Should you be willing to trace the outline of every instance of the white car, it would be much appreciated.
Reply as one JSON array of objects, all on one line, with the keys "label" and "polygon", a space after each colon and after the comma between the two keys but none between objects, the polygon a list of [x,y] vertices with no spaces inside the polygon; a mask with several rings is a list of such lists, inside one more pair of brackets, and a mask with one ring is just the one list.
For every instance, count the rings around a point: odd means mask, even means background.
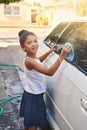
[{"label": "white car", "polygon": [[74,20],[72,21],[65,21],[58,23],[58,25],[50,30],[46,34],[42,40],[40,46],[40,53],[43,53],[47,51],[53,44],[57,44],[59,45],[59,49],[54,52],[50,55],[48,57],[44,62],[44,65],[48,67],[53,64],[59,55],[62,47],[68,42],[72,45],[72,48],[73,52],[65,58],[58,70],[53,76],[46,76],[46,83],[47,87],[45,97],[45,101],[47,109],[47,117],[50,124],[52,128],[52,130],[87,130],[87,20]]}]

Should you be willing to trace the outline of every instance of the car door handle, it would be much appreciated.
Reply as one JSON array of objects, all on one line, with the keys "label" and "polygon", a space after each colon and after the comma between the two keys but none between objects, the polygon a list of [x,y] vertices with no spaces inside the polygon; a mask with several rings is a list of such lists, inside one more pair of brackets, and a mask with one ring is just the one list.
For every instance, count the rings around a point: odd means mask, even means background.
[{"label": "car door handle", "polygon": [[83,98],[81,98],[81,105],[84,109],[87,113],[87,101]]}]

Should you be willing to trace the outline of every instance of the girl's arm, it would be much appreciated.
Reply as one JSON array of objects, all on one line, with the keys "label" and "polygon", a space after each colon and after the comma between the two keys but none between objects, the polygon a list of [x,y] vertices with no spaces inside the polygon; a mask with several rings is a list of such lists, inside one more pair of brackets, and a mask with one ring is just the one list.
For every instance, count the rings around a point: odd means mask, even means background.
[{"label": "girl's arm", "polygon": [[51,49],[39,57],[40,61],[43,62],[48,56],[48,55],[58,48],[57,44],[56,46],[55,44],[54,46],[50,48]]},{"label": "girl's arm", "polygon": [[71,49],[71,47],[66,47],[66,46],[62,49],[61,53],[58,58],[53,65],[52,65],[48,68],[36,62],[34,59],[30,58],[26,58],[25,64],[26,68],[30,70],[34,69],[41,73],[43,73],[43,74],[51,76],[56,72],[60,65],[63,60],[70,51]]}]

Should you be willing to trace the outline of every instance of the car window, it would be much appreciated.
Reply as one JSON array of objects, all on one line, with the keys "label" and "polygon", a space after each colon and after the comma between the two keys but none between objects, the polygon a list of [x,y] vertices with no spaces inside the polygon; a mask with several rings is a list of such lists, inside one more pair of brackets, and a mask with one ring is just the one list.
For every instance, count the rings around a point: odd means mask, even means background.
[{"label": "car window", "polygon": [[65,44],[65,43],[69,42],[72,45],[74,53],[74,57],[72,61],[71,61],[67,59],[66,60],[76,67],[85,74],[87,75],[87,22],[72,22],[71,24],[68,22],[63,22],[65,23],[60,23],[47,37],[44,41],[45,44],[50,47],[54,44],[58,44],[59,48],[58,46],[58,50],[54,51],[58,54],[60,54],[61,50]]},{"label": "car window", "polygon": [[71,42],[74,48],[75,56],[73,63],[73,64],[81,70],[85,72],[86,72],[87,75],[87,23],[83,23],[81,24],[71,33],[70,38],[69,36],[67,40]]},{"label": "car window", "polygon": [[71,64],[72,64],[78,68],[80,70],[87,75],[87,22],[83,23],[84,22],[80,23],[72,23],[69,27],[64,33],[63,35],[62,33],[60,40],[59,38],[57,44],[59,44],[60,48],[60,49],[55,52],[60,53],[61,49],[67,41],[68,43],[69,41],[70,45],[71,43],[74,51],[74,57],[72,62],[71,60]]},{"label": "car window", "polygon": [[66,22],[58,24],[58,26],[56,26],[54,30],[50,33],[44,41],[44,43],[48,45],[50,47],[54,44],[55,44],[57,40],[59,37],[59,36],[63,30],[68,24],[68,22]]}]

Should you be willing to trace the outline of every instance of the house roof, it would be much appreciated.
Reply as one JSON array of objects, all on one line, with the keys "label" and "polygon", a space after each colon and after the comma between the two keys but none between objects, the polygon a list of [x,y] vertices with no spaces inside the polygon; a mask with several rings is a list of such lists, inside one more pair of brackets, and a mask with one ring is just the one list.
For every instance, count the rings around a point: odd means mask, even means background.
[{"label": "house roof", "polygon": [[64,0],[60,0],[59,2],[55,2],[52,0],[45,1],[43,0],[36,0],[38,1],[34,0],[24,0],[24,2],[29,4],[34,5],[34,3],[38,3],[36,2],[41,3],[39,4],[43,7],[47,7],[45,8],[50,7],[54,7],[64,5],[66,4],[66,1]]},{"label": "house roof", "polygon": [[45,7],[54,7],[64,5],[66,4],[66,1],[62,1],[58,2],[54,2],[50,3],[47,5],[46,4],[42,6]]},{"label": "house roof", "polygon": [[41,7],[37,6],[31,2],[28,1],[27,3],[27,0],[22,1],[24,2],[20,2],[23,4],[32,8],[32,7],[37,9],[41,9],[39,8]]}]

